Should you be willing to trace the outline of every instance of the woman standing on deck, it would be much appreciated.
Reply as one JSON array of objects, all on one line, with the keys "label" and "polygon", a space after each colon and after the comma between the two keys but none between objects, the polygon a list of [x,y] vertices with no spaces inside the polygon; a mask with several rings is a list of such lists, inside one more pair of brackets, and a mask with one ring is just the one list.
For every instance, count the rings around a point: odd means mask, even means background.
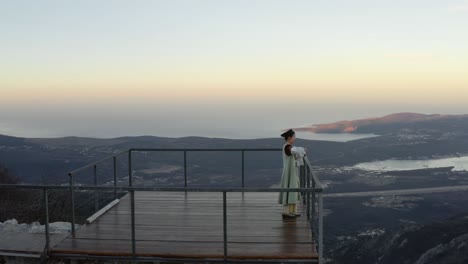
[{"label": "woman standing on deck", "polygon": [[[295,142],[295,132],[291,129],[280,135],[285,139],[286,142],[283,146],[282,152],[283,160],[283,169],[280,188],[300,188],[299,180],[299,176],[298,169],[296,163],[296,159],[302,159],[306,154],[305,149],[300,147],[294,147],[293,145]],[[278,202],[283,205],[283,217],[296,217],[301,215],[297,211],[297,202],[300,201],[300,196],[299,192],[280,192]]]}]

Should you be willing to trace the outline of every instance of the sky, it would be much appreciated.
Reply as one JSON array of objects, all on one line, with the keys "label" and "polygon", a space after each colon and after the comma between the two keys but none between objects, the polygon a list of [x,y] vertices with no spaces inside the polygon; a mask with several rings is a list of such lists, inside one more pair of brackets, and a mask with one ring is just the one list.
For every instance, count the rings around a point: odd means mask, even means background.
[{"label": "sky", "polygon": [[0,133],[36,137],[63,136],[69,135],[107,137],[130,135],[245,137],[258,137],[275,134],[282,129],[303,125],[405,112],[468,114],[468,0],[395,0],[391,1],[359,0],[284,0],[212,0],[128,1],[118,0],[82,1],[47,1],[0,0]]}]

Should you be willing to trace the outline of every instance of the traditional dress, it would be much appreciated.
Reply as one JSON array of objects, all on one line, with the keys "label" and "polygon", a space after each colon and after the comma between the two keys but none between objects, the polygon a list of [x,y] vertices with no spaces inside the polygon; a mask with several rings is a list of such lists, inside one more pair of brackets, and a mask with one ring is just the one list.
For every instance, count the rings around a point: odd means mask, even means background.
[{"label": "traditional dress", "polygon": [[[280,188],[299,188],[299,179],[298,168],[296,167],[296,163],[295,158],[292,152],[292,145],[288,144],[284,144],[282,153],[283,159],[283,169]],[[285,206],[294,205],[300,200],[300,196],[299,192],[280,192],[278,203],[282,204]]]},{"label": "traditional dress", "polygon": [[[281,176],[281,188],[300,188],[298,166],[302,160],[305,154],[304,148],[294,147],[289,144],[283,144],[283,173]],[[284,206],[283,215],[294,216],[300,215],[297,212],[297,202],[300,201],[300,192],[280,192],[278,202]]]},{"label": "traditional dress", "polygon": [[[285,189],[290,188],[299,188],[300,186],[299,172],[298,171],[300,166],[303,165],[303,158],[306,154],[305,149],[300,147],[295,147],[290,144],[289,138],[294,137],[295,133],[292,128],[280,135],[289,143],[284,144],[282,149],[283,163],[283,169],[280,187]],[[296,217],[301,215],[297,211],[297,202],[300,201],[300,193],[296,191],[292,192],[284,191],[279,194],[278,202],[283,205],[283,217]]]}]

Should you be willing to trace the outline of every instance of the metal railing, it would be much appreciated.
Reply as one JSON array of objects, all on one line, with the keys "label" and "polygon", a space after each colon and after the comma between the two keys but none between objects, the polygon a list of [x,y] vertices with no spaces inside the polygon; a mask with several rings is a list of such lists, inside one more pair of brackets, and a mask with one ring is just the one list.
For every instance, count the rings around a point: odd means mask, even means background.
[{"label": "metal railing", "polygon": [[277,151],[281,151],[281,149],[275,148],[257,148],[223,149],[170,149],[148,148],[131,148],[133,149],[126,150],[119,152],[114,155],[109,156],[98,161],[84,166],[68,173],[69,177],[75,176],[79,173],[85,170],[90,168],[94,168],[94,178],[96,183],[97,181],[96,168],[98,164],[102,164],[104,162],[112,159],[113,161],[114,183],[116,183],[117,177],[117,163],[116,158],[125,154],[128,155],[128,162],[129,186],[132,186],[132,153],[137,152],[183,152],[184,174],[184,187],[188,187],[187,166],[187,152],[241,152],[241,174],[242,183],[241,185],[244,189],[245,185],[245,152],[254,152]]},{"label": "metal railing", "polygon": [[[241,187],[245,189],[245,152],[282,151],[278,148],[250,148],[212,149],[208,148],[186,149],[147,148],[130,148],[132,149],[125,150],[79,168],[68,173],[69,179],[69,186],[71,187],[75,186],[75,177],[80,173],[88,169],[93,168],[93,180],[94,186],[98,186],[98,181],[97,166],[106,162],[112,160],[113,182],[114,187],[117,187],[117,158],[126,155],[127,157],[128,175],[128,186],[133,187],[133,163],[132,154],[138,152],[183,152],[184,183],[184,187],[188,188],[187,154],[190,152],[241,152]],[[72,219],[72,235],[74,238],[76,234],[75,197],[74,189],[70,187]],[[94,197],[95,203],[95,212],[99,211],[99,192],[95,191]],[[117,189],[114,192],[114,199],[118,198]]]},{"label": "metal railing", "polygon": [[[50,248],[49,213],[48,200],[48,194],[50,190],[66,190],[71,188],[75,191],[105,191],[109,192],[120,191],[130,192],[131,214],[132,223],[131,228],[131,239],[132,251],[131,258],[135,260],[140,259],[137,255],[137,246],[135,220],[135,191],[171,192],[217,192],[223,194],[223,228],[224,262],[236,262],[233,260],[229,259],[228,244],[227,221],[227,193],[246,192],[261,192],[265,193],[276,192],[301,192],[313,196],[322,192],[322,188],[200,188],[164,187],[160,188],[152,187],[115,187],[93,186],[62,186],[50,185],[46,186],[28,185],[11,185],[5,184],[0,186],[0,189],[10,189],[43,190],[45,214],[45,234],[46,240],[45,251],[49,256]],[[314,259],[310,260],[300,260],[300,262],[316,263],[321,261],[320,256],[318,260]],[[211,260],[204,260],[198,259],[194,260],[186,259],[183,261],[194,262],[208,262]],[[313,211],[308,208],[307,213],[308,218],[312,220]],[[58,254],[63,257],[73,257],[75,254]],[[282,260],[264,260],[268,262],[289,262]],[[161,260],[161,258],[154,258],[154,260]],[[321,242],[319,238],[319,249]],[[88,259],[91,256],[87,255]]]},{"label": "metal railing", "polygon": [[[282,149],[160,149],[134,148],[117,153],[68,173],[70,182],[69,186],[58,186],[12,185],[0,185],[0,189],[5,188],[28,189],[42,189],[44,194],[45,220],[46,228],[45,232],[46,240],[46,252],[50,251],[49,214],[47,195],[50,190],[69,190],[71,203],[71,236],[76,239],[75,192],[94,192],[95,200],[95,211],[97,211],[99,206],[99,192],[113,192],[115,200],[118,197],[117,192],[126,192],[130,193],[132,258],[137,259],[137,246],[135,220],[135,191],[172,192],[215,192],[223,194],[223,227],[224,261],[235,262],[233,259],[229,259],[227,225],[227,193],[240,192],[263,192],[267,193],[278,192],[301,192],[306,210],[306,214],[309,222],[314,245],[318,253],[318,260],[309,261],[322,263],[323,241],[323,220],[322,210],[323,204],[321,183],[313,171],[309,160],[305,157],[305,165],[300,168],[300,175],[301,181],[300,188],[245,188],[245,152],[274,151],[280,152]],[[212,152],[214,151],[219,152],[240,152],[242,161],[241,166],[241,188],[188,188],[187,160],[187,152]],[[183,152],[184,174],[184,187],[135,187],[133,180],[133,165],[132,154],[136,152]],[[113,186],[98,186],[98,176],[97,169],[99,165],[111,160],[112,163]],[[127,156],[128,168],[128,186],[117,186],[117,158],[125,155]],[[93,180],[92,182],[94,186],[89,186],[75,185],[75,178],[79,173],[92,168]],[[289,262],[283,260],[273,261],[268,259],[268,262]],[[301,262],[307,262],[302,259]]]},{"label": "metal railing", "polygon": [[[92,167],[93,171],[94,186],[97,186],[97,165],[111,159],[113,160],[114,195],[117,200],[117,190],[123,191],[117,187],[116,161],[118,156],[127,155],[128,159],[128,186],[133,188],[133,163],[132,154],[138,152],[183,152],[184,184],[184,188],[162,188],[138,189],[138,190],[200,192],[198,191],[219,192],[223,192],[223,215],[226,216],[226,192],[275,192],[294,191],[294,189],[288,188],[274,188],[258,188],[254,189],[250,188],[245,188],[245,152],[256,152],[275,151],[280,152],[281,148],[240,148],[218,149],[203,148],[191,149],[172,149],[150,148],[132,148],[103,159],[95,163],[90,164],[68,173],[70,177],[70,188],[72,200],[72,237],[76,237],[74,200],[74,194],[75,190],[74,185],[73,176],[83,171]],[[241,189],[234,189],[224,188],[218,189],[188,188],[187,157],[188,152],[241,152]],[[319,263],[322,263],[323,241],[323,217],[322,213],[323,209],[322,186],[318,178],[313,171],[310,161],[305,157],[305,165],[300,167],[300,188],[297,190],[302,192],[303,202],[306,207],[306,212],[312,234],[319,257]],[[135,189],[126,189],[130,192],[131,206],[132,246],[132,253],[136,255],[135,234]],[[224,230],[225,244],[225,258],[227,258],[227,243],[226,230]],[[98,189],[96,189],[95,202],[97,212],[98,209]],[[224,219],[224,227],[226,224],[226,219]]]},{"label": "metal railing", "polygon": [[[310,225],[312,232],[312,236],[316,242],[319,260],[319,264],[323,262],[323,199],[323,193],[322,195],[323,188],[321,183],[314,171],[309,159],[304,157],[305,164],[301,170],[301,176],[306,185],[300,187],[303,187],[322,190],[319,192],[307,192],[305,196],[307,209],[312,211],[311,212],[307,211],[307,215],[310,220]],[[310,205],[307,205],[308,201]]]}]

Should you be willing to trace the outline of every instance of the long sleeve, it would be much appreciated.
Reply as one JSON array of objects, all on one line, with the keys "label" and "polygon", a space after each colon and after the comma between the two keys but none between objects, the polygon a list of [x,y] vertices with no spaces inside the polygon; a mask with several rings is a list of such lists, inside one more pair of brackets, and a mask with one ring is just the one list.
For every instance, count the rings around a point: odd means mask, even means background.
[{"label": "long sleeve", "polygon": [[287,156],[291,156],[292,155],[291,148],[292,150],[292,145],[286,145],[284,149],[284,151]]}]

